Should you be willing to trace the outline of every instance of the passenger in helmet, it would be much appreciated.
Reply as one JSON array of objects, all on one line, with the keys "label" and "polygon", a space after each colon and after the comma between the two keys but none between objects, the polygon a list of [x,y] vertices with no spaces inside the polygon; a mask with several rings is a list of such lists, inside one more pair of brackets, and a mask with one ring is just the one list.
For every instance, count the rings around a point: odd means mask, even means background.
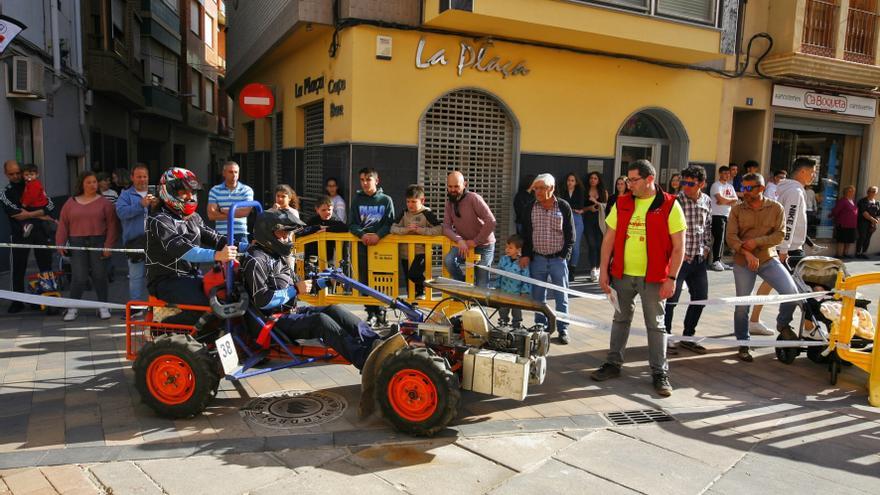
[{"label": "passenger in helmet", "polygon": [[226,237],[205,226],[200,216],[195,213],[198,203],[196,194],[201,187],[194,173],[184,168],[171,167],[160,178],[158,193],[162,203],[149,214],[146,220],[146,267],[149,293],[165,301],[178,304],[207,305],[208,301],[202,288],[201,274],[198,268],[198,263],[224,262],[235,259],[238,249],[235,245],[227,245]]},{"label": "passenger in helmet", "polygon": [[363,366],[378,336],[369,326],[341,306],[310,307],[295,309],[297,295],[308,291],[305,282],[297,279],[291,267],[285,260],[292,253],[293,243],[292,231],[303,226],[301,221],[283,213],[275,211],[267,211],[258,215],[254,228],[254,242],[249,248],[241,268],[245,288],[253,305],[267,314],[286,312],[275,324],[275,329],[280,331],[290,340],[319,338],[360,370]]}]

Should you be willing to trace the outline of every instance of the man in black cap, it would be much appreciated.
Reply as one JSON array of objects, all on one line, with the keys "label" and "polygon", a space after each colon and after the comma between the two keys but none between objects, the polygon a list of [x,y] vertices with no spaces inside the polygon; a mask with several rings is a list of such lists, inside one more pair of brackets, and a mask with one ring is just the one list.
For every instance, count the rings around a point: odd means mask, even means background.
[{"label": "man in black cap", "polygon": [[290,340],[319,338],[359,369],[363,367],[374,342],[380,338],[368,325],[340,306],[312,307],[296,309],[296,295],[308,292],[306,282],[297,279],[286,259],[291,255],[293,246],[292,231],[304,225],[299,220],[279,212],[267,211],[258,216],[253,230],[254,243],[248,250],[241,269],[245,287],[252,303],[267,315],[281,312],[285,313],[274,326]]}]

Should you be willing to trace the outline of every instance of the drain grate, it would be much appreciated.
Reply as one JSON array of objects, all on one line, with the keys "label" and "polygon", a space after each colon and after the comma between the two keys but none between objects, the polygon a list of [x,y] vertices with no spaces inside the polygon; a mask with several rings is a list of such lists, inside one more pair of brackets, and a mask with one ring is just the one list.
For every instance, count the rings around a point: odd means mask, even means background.
[{"label": "drain grate", "polygon": [[616,412],[606,413],[605,415],[607,419],[617,426],[644,424],[650,423],[674,421],[674,418],[661,410],[651,409],[645,409],[643,410],[636,410]]}]

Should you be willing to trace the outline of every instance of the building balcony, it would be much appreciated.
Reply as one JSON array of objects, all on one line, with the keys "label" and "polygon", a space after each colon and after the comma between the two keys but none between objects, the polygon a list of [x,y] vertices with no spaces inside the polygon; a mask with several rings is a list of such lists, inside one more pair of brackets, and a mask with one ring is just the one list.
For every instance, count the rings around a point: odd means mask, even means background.
[{"label": "building balcony", "polygon": [[768,25],[775,42],[774,49],[761,65],[762,72],[772,77],[782,77],[807,81],[813,80],[870,88],[876,87],[880,76],[880,68],[876,64],[876,55],[878,48],[877,0],[775,0],[770,5],[770,15]]},{"label": "building balcony", "polygon": [[142,88],[145,104],[143,112],[179,121],[183,120],[181,108],[181,101],[179,96],[161,87],[149,85]]},{"label": "building balcony", "polygon": [[588,50],[619,53],[676,63],[701,63],[722,58],[720,19],[717,1],[707,0],[701,9],[696,9],[691,13],[675,13],[668,10],[668,3],[660,0],[607,1],[495,0],[467,1],[443,0],[424,0],[424,24],[431,27],[516,39],[521,39]]},{"label": "building balcony", "polygon": [[135,108],[144,105],[144,96],[141,89],[143,83],[138,71],[141,67],[132,67],[118,54],[112,51],[106,51],[94,49],[89,49],[85,58],[85,68],[90,87],[93,91],[102,93],[128,107]]},{"label": "building balcony", "polygon": [[187,115],[186,124],[194,130],[212,134],[216,134],[218,130],[218,120],[216,115],[208,113],[197,108],[191,106],[188,108]]}]

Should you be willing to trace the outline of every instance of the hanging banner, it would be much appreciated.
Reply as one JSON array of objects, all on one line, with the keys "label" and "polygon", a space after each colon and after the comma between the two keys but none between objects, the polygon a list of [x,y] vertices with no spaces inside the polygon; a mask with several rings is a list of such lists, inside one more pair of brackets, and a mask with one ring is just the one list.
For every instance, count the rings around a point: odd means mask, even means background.
[{"label": "hanging banner", "polygon": [[27,27],[25,25],[16,20],[6,16],[0,15],[0,55],[4,52],[7,47],[20,32]]}]

